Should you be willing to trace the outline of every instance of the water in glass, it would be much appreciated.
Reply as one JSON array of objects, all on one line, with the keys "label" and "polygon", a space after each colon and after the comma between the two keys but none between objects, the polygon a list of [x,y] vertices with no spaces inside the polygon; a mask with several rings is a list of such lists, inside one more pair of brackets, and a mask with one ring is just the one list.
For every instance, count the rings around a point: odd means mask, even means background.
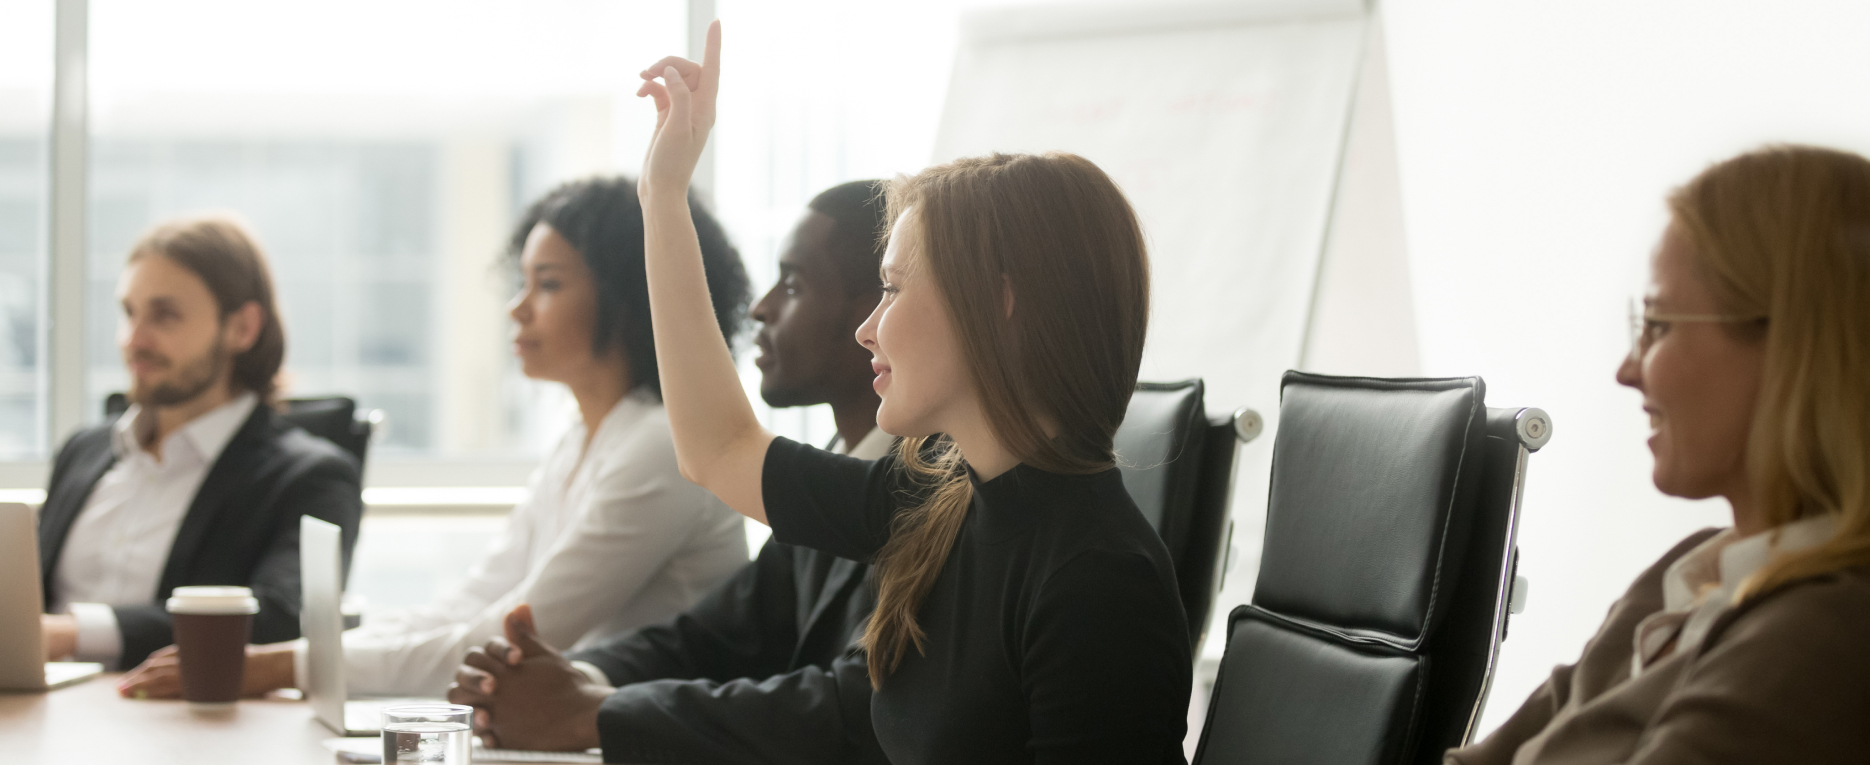
[{"label": "water in glass", "polygon": [[436,763],[442,765],[467,765],[471,762],[472,736],[470,725],[454,722],[435,722],[417,721],[390,723],[383,728],[384,763]]}]

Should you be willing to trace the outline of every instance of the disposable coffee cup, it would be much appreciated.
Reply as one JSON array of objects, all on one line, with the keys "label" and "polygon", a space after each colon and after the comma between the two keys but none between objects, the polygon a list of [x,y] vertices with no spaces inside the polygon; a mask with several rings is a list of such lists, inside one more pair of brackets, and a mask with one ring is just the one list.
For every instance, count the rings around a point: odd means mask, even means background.
[{"label": "disposable coffee cup", "polygon": [[244,678],[245,648],[249,641],[253,616],[258,612],[258,602],[249,588],[226,586],[175,587],[166,607],[173,618],[173,632],[177,648],[183,695],[194,711],[211,712],[230,710],[239,699]]}]

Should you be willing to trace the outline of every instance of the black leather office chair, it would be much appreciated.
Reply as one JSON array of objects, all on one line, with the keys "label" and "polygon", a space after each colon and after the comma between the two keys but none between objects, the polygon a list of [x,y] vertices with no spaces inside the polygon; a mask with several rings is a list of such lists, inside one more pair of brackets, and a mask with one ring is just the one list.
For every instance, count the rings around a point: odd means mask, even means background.
[{"label": "black leather office chair", "polygon": [[[383,418],[380,410],[356,411],[354,400],[348,397],[329,397],[290,399],[283,401],[284,409],[280,414],[283,419],[306,430],[310,433],[327,439],[352,454],[360,466],[364,464],[372,434]],[[106,418],[114,418],[127,410],[129,404],[125,393],[117,392],[108,395],[105,401]]]},{"label": "black leather office chair", "polygon": [[1329,763],[1333,765],[1439,763],[1444,749],[1467,742],[1482,704],[1513,599],[1515,557],[1513,544],[1527,455],[1550,439],[1551,421],[1540,409],[1488,409],[1481,379],[1401,380],[1332,377],[1289,372],[1284,378],[1260,571],[1252,601],[1230,614],[1226,650],[1212,695],[1195,765]]},{"label": "black leather office chair", "polygon": [[1251,440],[1259,434],[1259,415],[1245,408],[1234,415],[1211,418],[1205,412],[1203,381],[1197,379],[1171,383],[1139,383],[1114,440],[1119,466],[1127,491],[1166,544],[1176,567],[1181,596],[1190,625],[1190,636],[1199,647],[1221,580],[1232,529],[1229,514],[1237,444]]}]

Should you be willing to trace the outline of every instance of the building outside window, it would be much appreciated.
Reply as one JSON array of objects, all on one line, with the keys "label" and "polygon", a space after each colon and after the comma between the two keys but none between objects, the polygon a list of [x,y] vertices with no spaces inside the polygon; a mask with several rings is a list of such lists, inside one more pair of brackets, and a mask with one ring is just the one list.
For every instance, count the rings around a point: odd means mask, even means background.
[{"label": "building outside window", "polygon": [[[333,0],[314,9],[230,0],[89,0],[83,379],[56,381],[82,389],[84,424],[104,422],[103,400],[129,383],[117,351],[117,283],[131,246],[151,226],[184,215],[229,214],[246,224],[269,256],[288,339],[285,396],[343,395],[384,414],[365,474],[368,515],[352,578],[378,607],[420,603],[475,557],[538,459],[571,421],[575,409],[562,388],[524,379],[512,358],[506,304],[517,283],[501,258],[511,227],[528,204],[561,182],[598,173],[635,173],[654,125],[651,105],[634,95],[640,68],[663,55],[687,53],[690,4],[676,0],[488,0],[465,5],[437,0]],[[696,181],[743,256],[757,297],[775,280],[777,251],[813,194],[843,181],[913,173],[928,163],[951,63],[958,13],[985,0],[905,4],[828,0],[784,4],[726,0],[714,4],[729,38],[713,173]],[[49,411],[49,203],[55,1],[0,5],[0,500],[35,501],[64,433],[53,433]],[[835,432],[827,406],[772,410],[759,401],[749,337],[738,342],[745,385],[767,427],[801,441],[823,443]],[[418,515],[395,512],[399,503],[438,506]],[[759,544],[766,528],[749,523],[750,542]]]},{"label": "building outside window", "polygon": [[45,384],[42,373],[45,350],[43,342],[49,187],[47,174],[53,73],[53,15],[51,3],[0,3],[0,460],[42,459],[46,445]]},{"label": "building outside window", "polygon": [[[593,174],[635,171],[651,127],[633,91],[646,51],[680,51],[687,19],[680,3],[577,0],[459,4],[424,0],[378,3],[344,0],[315,9],[213,0],[186,0],[156,5],[125,0],[91,0],[91,90],[85,393],[91,403],[128,384],[116,348],[118,275],[135,239],[154,224],[181,215],[230,214],[247,223],[270,257],[288,338],[287,396],[347,395],[387,416],[372,449],[372,468],[459,459],[514,463],[519,468],[496,472],[497,483],[523,483],[524,469],[565,425],[564,395],[520,376],[510,354],[504,305],[516,283],[500,258],[511,225],[525,205],[559,182]],[[102,405],[89,407],[93,423],[103,418]]]}]

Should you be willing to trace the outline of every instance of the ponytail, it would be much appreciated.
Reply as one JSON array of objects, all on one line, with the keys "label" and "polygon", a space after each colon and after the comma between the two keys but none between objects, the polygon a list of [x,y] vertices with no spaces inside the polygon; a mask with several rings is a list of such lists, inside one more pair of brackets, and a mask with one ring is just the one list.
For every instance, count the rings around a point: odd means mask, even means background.
[{"label": "ponytail", "polygon": [[921,452],[931,437],[904,438],[896,446],[900,467],[923,500],[920,504],[897,515],[888,540],[876,559],[878,603],[862,638],[873,688],[897,668],[911,643],[920,654],[924,649],[925,633],[916,620],[918,608],[942,570],[972,501],[973,487],[964,461],[952,439],[938,435],[933,454],[925,458]]}]

